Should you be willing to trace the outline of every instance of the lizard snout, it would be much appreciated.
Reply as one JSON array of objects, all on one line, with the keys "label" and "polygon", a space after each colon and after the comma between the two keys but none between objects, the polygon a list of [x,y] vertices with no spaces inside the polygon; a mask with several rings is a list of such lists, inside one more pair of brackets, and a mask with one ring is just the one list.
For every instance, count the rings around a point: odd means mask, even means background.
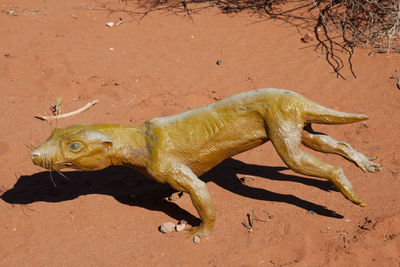
[{"label": "lizard snout", "polygon": [[34,160],[36,158],[40,157],[40,155],[41,155],[39,150],[36,149],[32,151],[30,155],[31,159]]},{"label": "lizard snout", "polygon": [[38,166],[48,169],[49,169],[53,168],[49,165],[49,161],[44,157],[45,155],[45,153],[44,153],[38,149],[34,149],[30,154],[30,158],[31,157],[33,163]]}]

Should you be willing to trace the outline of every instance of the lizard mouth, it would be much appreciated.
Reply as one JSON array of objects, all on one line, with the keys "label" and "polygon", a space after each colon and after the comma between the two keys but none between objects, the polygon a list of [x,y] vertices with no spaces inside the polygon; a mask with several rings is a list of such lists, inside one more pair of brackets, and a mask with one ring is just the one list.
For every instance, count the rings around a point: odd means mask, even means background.
[{"label": "lizard mouth", "polygon": [[52,166],[52,169],[57,170],[64,168],[69,167],[73,165],[72,162],[60,162],[62,163],[57,163]]},{"label": "lizard mouth", "polygon": [[32,151],[30,155],[32,160],[35,165],[42,167],[49,170],[58,170],[64,168],[69,167],[73,165],[72,162],[64,162],[56,163],[54,158],[47,155],[41,151],[37,149],[36,149]]},{"label": "lizard mouth", "polygon": [[68,166],[72,166],[72,163],[70,162],[64,162],[55,164],[57,166],[62,166],[63,165]]},{"label": "lizard mouth", "polygon": [[67,162],[57,163],[53,164],[52,162],[48,162],[44,161],[46,162],[42,162],[39,164],[38,165],[42,167],[51,171],[54,170],[59,170],[67,167],[72,166],[72,164],[71,162]]}]

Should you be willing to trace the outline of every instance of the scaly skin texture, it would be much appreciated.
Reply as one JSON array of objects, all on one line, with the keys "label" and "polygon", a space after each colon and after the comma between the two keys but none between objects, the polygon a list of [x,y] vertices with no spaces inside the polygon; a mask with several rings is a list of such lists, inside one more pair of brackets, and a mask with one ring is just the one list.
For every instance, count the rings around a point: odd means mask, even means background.
[{"label": "scaly skin texture", "polygon": [[200,225],[190,229],[190,236],[205,236],[211,233],[215,223],[215,212],[211,198],[205,184],[198,177],[227,158],[260,145],[270,140],[286,165],[297,173],[328,179],[334,184],[347,199],[361,206],[365,205],[355,194],[353,188],[340,167],[328,164],[300,149],[301,144],[321,152],[338,154],[353,162],[365,172],[375,172],[381,169],[380,165],[355,150],[348,144],[312,130],[311,123],[334,124],[350,123],[367,119],[366,115],[344,113],[323,107],[291,91],[278,89],[260,89],[239,94],[223,100],[173,116],[151,119],[138,126],[130,126],[99,124],[93,125],[74,125],[64,129],[56,129],[46,141],[31,153],[33,163],[50,170],[58,170],[67,167],[82,170],[97,170],[112,165],[128,166],[162,183],[168,183],[176,190],[188,193],[201,219]]}]

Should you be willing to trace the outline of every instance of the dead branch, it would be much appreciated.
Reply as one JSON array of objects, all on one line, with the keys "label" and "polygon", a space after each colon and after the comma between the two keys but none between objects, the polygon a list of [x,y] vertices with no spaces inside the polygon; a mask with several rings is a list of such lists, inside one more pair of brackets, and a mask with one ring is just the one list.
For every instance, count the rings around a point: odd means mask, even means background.
[{"label": "dead branch", "polygon": [[83,107],[77,110],[67,113],[59,115],[53,116],[44,116],[40,114],[36,115],[35,118],[46,121],[55,120],[64,118],[76,115],[85,111],[94,105],[99,101],[97,99],[87,104]]},{"label": "dead branch", "polygon": [[341,73],[347,62],[353,76],[356,77],[352,64],[352,56],[356,47],[367,47],[381,49],[387,52],[399,52],[400,46],[400,0],[295,0],[291,1],[281,0],[158,0],[119,0],[125,4],[115,8],[105,4],[95,10],[108,10],[110,14],[118,12],[123,12],[137,20],[138,25],[144,17],[154,12],[162,14],[173,14],[189,18],[194,22],[194,15],[211,8],[217,8],[224,14],[237,14],[241,12],[246,12],[251,16],[257,16],[260,22],[265,19],[278,20],[295,27],[300,31],[314,31],[316,42],[315,47],[324,55],[326,60],[338,77],[345,78]]}]

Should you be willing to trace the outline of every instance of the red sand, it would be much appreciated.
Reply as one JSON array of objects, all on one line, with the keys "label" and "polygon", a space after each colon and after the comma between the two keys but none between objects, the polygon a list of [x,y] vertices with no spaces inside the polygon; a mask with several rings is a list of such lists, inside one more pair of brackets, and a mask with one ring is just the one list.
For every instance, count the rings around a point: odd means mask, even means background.
[{"label": "red sand", "polygon": [[[192,19],[166,12],[153,12],[139,22],[122,12],[108,14],[98,2],[58,1],[18,1],[4,0],[0,6],[0,81],[2,127],[0,131],[1,189],[4,194],[0,200],[0,266],[108,266],[112,265],[187,266],[265,265],[272,266],[400,266],[400,144],[399,131],[400,93],[391,77],[400,75],[400,58],[398,54],[368,56],[369,50],[357,49],[352,61],[358,79],[352,78],[348,68],[342,70],[347,80],[338,79],[322,56],[307,44],[300,41],[304,34],[281,22],[263,21],[245,14],[224,15],[217,9],[210,9],[192,15]],[[197,215],[187,194],[174,202],[167,202],[168,186],[161,186],[128,169],[109,169],[98,172],[67,172],[70,182],[57,174],[52,174],[58,187],[54,188],[48,173],[31,163],[28,145],[38,145],[45,140],[54,128],[79,123],[105,123],[138,124],[151,117],[175,114],[241,92],[264,87],[291,89],[323,105],[343,111],[364,113],[371,117],[365,126],[361,123],[339,126],[315,126],[337,139],[347,141],[367,155],[376,155],[384,170],[376,174],[364,174],[352,164],[337,156],[319,154],[321,158],[341,166],[360,197],[369,205],[363,209],[344,199],[328,182],[299,175],[286,169],[270,143],[227,160],[204,177],[218,213],[215,232],[196,245],[182,233],[161,234],[157,229],[163,222],[184,219],[191,223],[197,223]],[[95,99],[99,99],[99,103],[84,113],[51,123],[33,118],[37,113],[50,115],[48,108],[61,95],[63,113],[74,110]],[[254,209],[257,218],[253,232],[248,232],[242,223]],[[116,21],[123,16],[124,22],[117,27],[106,27],[105,22]],[[243,185],[237,178],[250,177]]]}]

